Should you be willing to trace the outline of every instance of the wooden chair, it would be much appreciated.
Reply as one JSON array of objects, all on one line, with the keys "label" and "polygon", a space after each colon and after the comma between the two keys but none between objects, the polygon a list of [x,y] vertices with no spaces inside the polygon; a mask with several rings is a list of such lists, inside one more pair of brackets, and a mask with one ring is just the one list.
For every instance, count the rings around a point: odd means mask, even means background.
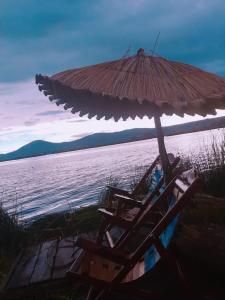
[{"label": "wooden chair", "polygon": [[[164,179],[163,174],[160,179],[156,182],[154,189],[150,190],[146,195],[141,201],[126,195],[116,194],[113,195],[113,199],[118,201],[117,206],[115,209],[110,208],[101,208],[97,210],[103,217],[99,230],[97,241],[101,243],[105,238],[110,247],[114,246],[109,232],[113,226],[118,226],[124,229],[125,231],[121,237],[126,233],[139,218],[145,210],[148,210],[151,206],[153,201],[159,196],[162,189],[164,183]],[[180,159],[179,157],[173,158],[171,160],[171,166],[172,174]],[[156,162],[155,167],[160,162]]]},{"label": "wooden chair", "polygon": [[[183,275],[175,260],[168,250],[168,246],[176,226],[180,212],[197,191],[200,189],[200,179],[191,172],[186,173],[179,177],[172,180],[152,206],[147,208],[133,226],[132,228],[120,241],[114,249],[82,238],[78,239],[77,244],[83,250],[79,256],[75,261],[68,272],[69,277],[86,282],[92,285],[87,299],[106,299],[111,292],[120,288],[125,288],[128,292],[132,291],[136,281],[142,278],[151,271],[161,258],[165,261],[178,273],[180,278],[184,285],[186,285]],[[154,211],[161,206],[162,203],[167,203],[168,207],[166,211],[155,220],[154,223],[150,223]]]}]

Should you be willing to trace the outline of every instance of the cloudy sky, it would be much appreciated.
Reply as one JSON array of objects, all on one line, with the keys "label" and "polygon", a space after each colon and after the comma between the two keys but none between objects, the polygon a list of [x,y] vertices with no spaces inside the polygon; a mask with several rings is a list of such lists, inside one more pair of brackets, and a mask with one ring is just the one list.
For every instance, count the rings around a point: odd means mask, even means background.
[{"label": "cloudy sky", "polygon": [[[88,120],[84,117],[80,118],[52,104],[38,90],[34,82],[35,73],[40,73],[48,75],[67,69],[119,58],[123,56],[127,49],[131,47],[130,54],[135,53],[140,46],[148,50],[153,48],[155,38],[160,30],[160,36],[157,53],[169,59],[181,61],[195,65],[205,70],[225,76],[225,0],[102,0],[90,1],[86,0],[0,0],[0,154],[13,150],[26,143],[36,139],[43,139],[56,142],[71,140],[96,132],[109,131],[115,131],[137,127],[154,127],[153,121],[147,119],[122,122]],[[187,117],[183,119],[178,117],[163,117],[163,124],[166,125],[199,119],[199,117]],[[218,115],[225,115],[222,111]]]}]

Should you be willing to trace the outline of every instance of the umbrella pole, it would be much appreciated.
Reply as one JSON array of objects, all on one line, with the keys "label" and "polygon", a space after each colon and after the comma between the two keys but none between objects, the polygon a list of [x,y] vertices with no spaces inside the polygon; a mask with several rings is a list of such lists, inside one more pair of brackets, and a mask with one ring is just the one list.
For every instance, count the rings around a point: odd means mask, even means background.
[{"label": "umbrella pole", "polygon": [[155,115],[154,118],[155,125],[157,138],[159,151],[160,156],[163,170],[164,173],[165,183],[169,183],[170,177],[170,165],[168,157],[165,146],[164,139],[164,135],[163,130],[161,124],[160,116],[159,115]]}]

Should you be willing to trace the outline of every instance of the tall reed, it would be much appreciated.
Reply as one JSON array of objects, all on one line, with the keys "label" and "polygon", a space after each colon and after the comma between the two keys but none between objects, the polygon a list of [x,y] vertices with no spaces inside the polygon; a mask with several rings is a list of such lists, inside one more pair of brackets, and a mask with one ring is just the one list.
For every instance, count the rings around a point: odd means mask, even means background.
[{"label": "tall reed", "polygon": [[198,155],[194,155],[190,156],[184,155],[182,157],[183,163],[187,169],[187,167],[194,167],[198,172],[203,182],[203,189],[205,193],[215,196],[220,197],[225,197],[225,130],[221,130],[219,134],[215,134],[211,136],[211,143],[203,145],[200,149]]},{"label": "tall reed", "polygon": [[17,208],[13,209],[13,213],[11,214],[10,214],[4,210],[2,203],[3,203],[3,192],[0,201],[0,258],[6,255],[9,255],[13,253],[11,252],[17,252],[25,238],[25,231],[22,225],[20,223],[19,225],[18,217],[18,213],[16,209]]}]

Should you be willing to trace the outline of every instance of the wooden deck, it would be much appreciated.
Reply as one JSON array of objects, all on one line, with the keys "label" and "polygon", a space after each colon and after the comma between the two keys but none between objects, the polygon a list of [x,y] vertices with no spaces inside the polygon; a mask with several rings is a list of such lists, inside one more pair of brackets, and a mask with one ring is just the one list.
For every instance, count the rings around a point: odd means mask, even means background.
[{"label": "wooden deck", "polygon": [[50,240],[34,246],[24,249],[20,254],[11,271],[7,281],[5,285],[4,289],[7,290],[24,287],[53,280],[65,278],[66,272],[71,264],[74,260],[80,253],[80,249],[75,246],[75,244],[77,237],[75,236],[70,236],[60,240],[56,239]]}]

